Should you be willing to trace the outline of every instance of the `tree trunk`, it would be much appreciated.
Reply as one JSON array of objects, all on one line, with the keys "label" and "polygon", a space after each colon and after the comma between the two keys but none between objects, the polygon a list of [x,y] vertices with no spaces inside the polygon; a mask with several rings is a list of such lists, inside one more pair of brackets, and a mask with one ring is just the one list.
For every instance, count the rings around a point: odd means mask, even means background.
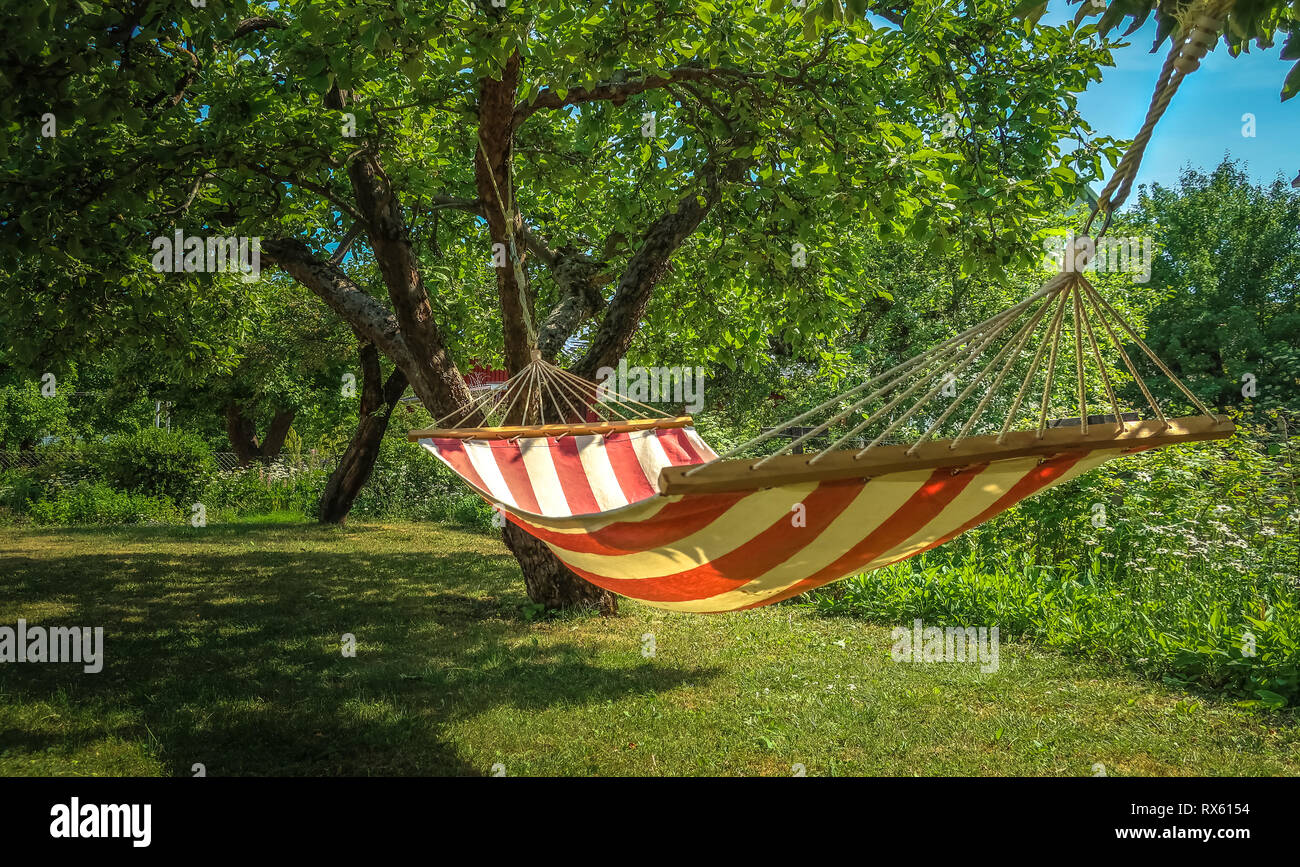
[{"label": "tree trunk", "polygon": [[360,491],[371,475],[379,453],[380,445],[394,409],[408,383],[400,368],[395,368],[386,381],[381,383],[381,372],[378,352],[373,344],[367,343],[360,348],[363,382],[357,428],[338,465],[331,475],[322,494],[318,512],[319,522],[329,524],[340,524],[344,522]]},{"label": "tree trunk", "polygon": [[[511,164],[514,119],[513,114],[519,81],[520,58],[517,52],[506,61],[498,78],[486,77],[480,82],[478,146],[475,158],[475,179],[492,243],[504,244],[522,259],[524,248],[518,236],[523,227],[515,204]],[[557,609],[593,607],[608,616],[617,613],[617,597],[579,577],[560,562],[546,545],[508,522],[503,531],[504,542],[519,562],[529,597],[534,603]],[[502,316],[506,368],[512,375],[530,363],[534,345],[531,302],[526,272],[518,259],[496,269],[499,302]],[[517,424],[522,418],[506,419]]]},{"label": "tree trunk", "polygon": [[[319,296],[402,368],[420,400],[436,418],[471,401],[470,392],[451,358],[435,320],[411,244],[402,206],[374,154],[364,154],[351,162],[348,171],[358,207],[367,221],[367,236],[393,307],[390,313],[358,287],[334,264],[317,261],[301,242],[276,239],[263,243],[263,257],[277,263]],[[517,86],[519,58],[516,54],[507,64],[501,78],[481,81],[480,123],[484,148],[476,158],[476,185],[492,188],[485,210],[494,243],[521,230],[513,203],[509,173],[514,95]],[[519,562],[530,599],[549,608],[593,606],[605,614],[617,613],[616,597],[574,574],[541,542],[508,524],[503,539]],[[533,347],[527,337],[531,312],[523,266],[515,262],[515,268],[499,269],[498,278],[508,370],[516,371],[527,364]],[[353,466],[340,466],[340,489],[365,464],[366,450],[359,446]],[[343,109],[350,97],[335,86],[325,98],[326,108]]]},{"label": "tree trunk", "polygon": [[269,425],[260,445],[263,460],[273,460],[279,456],[288,433],[296,416],[296,410],[290,409],[281,409],[276,411]]},{"label": "tree trunk", "polygon": [[259,442],[253,420],[244,414],[238,404],[233,401],[226,406],[225,417],[228,440],[240,464],[246,466],[256,461],[267,462],[278,457],[288,432],[296,416],[296,410],[278,410],[269,425],[265,436]]},{"label": "tree trunk", "polygon": [[[421,276],[418,258],[412,248],[406,216],[398,197],[376,156],[364,151],[348,165],[348,172],[358,207],[367,220],[366,235],[392,305],[392,314],[400,331],[403,352],[401,360],[390,353],[396,363],[402,365],[417,396],[436,417],[470,402],[471,394],[449,353],[441,330],[435,321],[429,297]],[[326,107],[342,110],[349,103],[350,95],[336,86],[326,96]]]},{"label": "tree trunk", "polygon": [[240,465],[247,466],[260,457],[260,451],[257,446],[254,423],[244,415],[238,405],[233,402],[227,405],[225,412],[226,427],[228,439]]},{"label": "tree trunk", "polygon": [[[519,82],[520,56],[516,52],[505,63],[498,78],[486,77],[480,82],[478,139],[480,143],[475,159],[475,178],[477,193],[484,203],[483,214],[488,226],[491,243],[504,245],[509,258],[504,267],[495,268],[502,321],[506,367],[512,375],[530,363],[535,338],[530,337],[532,314],[526,271],[522,264],[524,249],[517,236],[523,226],[515,204],[511,163],[513,143],[513,115]],[[507,419],[507,423],[519,423],[519,419]]]},{"label": "tree trunk", "polygon": [[520,565],[530,600],[551,609],[594,608],[607,617],[617,614],[617,596],[579,577],[558,560],[547,546],[512,523],[507,522],[503,530],[503,540]]}]

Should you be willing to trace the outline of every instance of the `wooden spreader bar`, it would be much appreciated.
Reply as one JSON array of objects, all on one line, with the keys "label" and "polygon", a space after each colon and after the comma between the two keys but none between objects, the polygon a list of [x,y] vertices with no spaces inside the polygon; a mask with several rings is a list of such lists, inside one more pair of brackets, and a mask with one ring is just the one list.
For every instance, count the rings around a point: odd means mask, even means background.
[{"label": "wooden spreader bar", "polygon": [[700,466],[664,467],[657,482],[661,493],[668,495],[752,490],[802,482],[872,477],[900,471],[946,467],[957,468],[974,464],[1032,455],[1049,456],[1062,453],[1116,448],[1134,450],[1176,443],[1228,438],[1236,428],[1226,417],[1212,419],[1204,415],[1169,420],[1168,428],[1157,419],[1128,424],[1126,431],[1115,423],[1089,425],[1088,434],[1081,434],[1078,426],[1046,429],[1040,439],[1036,430],[1009,432],[1000,445],[995,435],[963,439],[952,449],[947,441],[926,442],[909,455],[910,444],[878,446],[856,461],[857,448],[833,451],[811,464],[812,456],[804,454],[778,455],[755,469],[754,465],[763,458],[737,458]]},{"label": "wooden spreader bar", "polygon": [[413,430],[408,432],[408,440],[414,442],[427,438],[482,439],[504,439],[607,434],[655,429],[668,429],[688,427],[694,424],[691,415],[672,418],[639,419],[617,422],[602,422],[567,424],[523,425],[485,428],[435,429]]}]

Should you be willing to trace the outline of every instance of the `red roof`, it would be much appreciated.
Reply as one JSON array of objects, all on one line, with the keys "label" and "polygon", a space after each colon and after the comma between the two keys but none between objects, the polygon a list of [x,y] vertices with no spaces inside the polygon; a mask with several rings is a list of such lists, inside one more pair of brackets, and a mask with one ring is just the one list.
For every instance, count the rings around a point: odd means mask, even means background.
[{"label": "red roof", "polygon": [[500,369],[494,369],[482,366],[477,362],[472,362],[464,375],[465,380],[470,389],[476,389],[496,386],[505,383],[509,378],[507,371]]}]

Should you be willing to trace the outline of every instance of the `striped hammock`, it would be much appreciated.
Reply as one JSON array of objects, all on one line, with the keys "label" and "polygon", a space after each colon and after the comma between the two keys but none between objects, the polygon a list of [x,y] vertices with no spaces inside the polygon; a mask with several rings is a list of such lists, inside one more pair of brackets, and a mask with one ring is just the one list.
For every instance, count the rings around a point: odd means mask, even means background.
[{"label": "striped hammock", "polygon": [[696,464],[714,455],[691,428],[601,435],[486,441],[424,438],[418,441],[499,508],[509,520],[543,541],[576,574],[601,587],[656,607],[691,612],[721,612],[767,605],[856,573],[897,562],[941,544],[1041,490],[1074,477],[1121,453],[1122,449],[1067,453],[1045,460],[1027,457],[982,463],[959,470],[945,468],[902,471],[866,480],[813,481],[752,491],[659,495],[655,485],[661,468]]},{"label": "striped hammock", "polygon": [[[1120,409],[1105,365],[1095,356],[1114,414],[1089,416],[1083,345],[1093,326],[1083,318],[1084,305],[1092,302],[1113,337],[1112,310],[1092,294],[1084,277],[1055,280],[1030,299],[790,421],[792,442],[766,458],[732,457],[781,432],[779,427],[720,458],[696,433],[688,417],[663,418],[653,409],[553,366],[538,357],[500,390],[456,414],[462,424],[409,433],[511,521],[546,544],[574,573],[600,587],[658,608],[701,613],[726,612],[772,604],[844,577],[892,564],[945,543],[1038,492],[1067,481],[1117,456],[1174,443],[1227,437],[1234,427],[1205,408],[1154,356],[1150,355],[1203,415],[1168,419],[1152,398],[1153,420]],[[967,437],[1011,371],[1024,367],[1026,342],[1042,323],[1046,330],[1000,432]],[[1078,402],[1079,416],[1053,425],[1047,418],[1069,299],[1075,302],[1070,334],[1076,347],[1077,378],[1060,377]],[[1045,380],[1036,429],[1011,431],[1011,420],[1038,379]],[[946,439],[933,438],[963,399],[981,391],[988,387],[974,414]],[[874,423],[884,428],[865,448],[839,449]],[[819,435],[836,440],[813,456],[788,452]],[[951,381],[968,384],[942,408],[931,403]],[[1115,346],[1147,398],[1151,393],[1116,338]],[[539,419],[541,424],[481,425],[494,417]],[[814,428],[792,428],[820,411],[831,416]],[[909,444],[888,444],[890,433],[907,430]],[[903,399],[928,386],[929,390],[904,411]],[[980,374],[965,373],[978,357],[987,362]],[[1041,366],[1047,345],[1052,345],[1050,366]],[[639,407],[655,414],[631,416]]]}]

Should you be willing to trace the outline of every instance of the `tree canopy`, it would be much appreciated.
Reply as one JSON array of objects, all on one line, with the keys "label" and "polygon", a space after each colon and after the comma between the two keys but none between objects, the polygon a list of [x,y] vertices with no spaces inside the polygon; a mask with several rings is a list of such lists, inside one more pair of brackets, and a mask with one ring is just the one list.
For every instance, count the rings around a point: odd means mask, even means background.
[{"label": "tree canopy", "polygon": [[[145,2],[124,11],[108,4],[53,2],[48,22],[12,10],[4,24],[21,38],[5,54],[3,103],[11,134],[4,148],[3,255],[22,281],[9,289],[7,323],[19,327],[33,355],[84,350],[86,336],[111,321],[113,334],[217,364],[219,350],[175,325],[176,319],[230,320],[252,291],[238,280],[210,274],[158,274],[149,267],[150,240],[174,232],[261,237],[265,252],[334,307],[358,303],[345,317],[396,358],[404,351],[384,331],[407,305],[383,302],[383,287],[414,281],[456,357],[502,350],[513,368],[525,359],[529,324],[550,356],[584,326],[591,340],[583,370],[623,354],[659,283],[685,278],[717,296],[687,307],[693,319],[652,308],[651,323],[694,328],[708,353],[740,361],[762,351],[767,329],[796,342],[816,339],[875,290],[853,285],[853,239],[865,230],[962,251],[968,269],[1004,267],[1026,251],[1044,213],[1077,194],[1117,152],[1113,141],[1091,137],[1074,100],[1110,57],[1090,26],[1041,27],[1026,38],[1003,7],[959,13],[934,4],[922,28],[853,23],[806,34],[800,9],[776,15],[739,3],[615,3],[578,10],[570,4],[293,3],[264,7],[241,3],[200,8]],[[400,265],[372,243],[381,203],[411,251]],[[492,244],[513,240],[524,268],[496,268],[497,299],[490,299]],[[344,262],[309,275],[350,231],[363,235]],[[810,251],[810,268],[791,267],[798,243]],[[46,114],[54,115],[55,136],[41,135]],[[1061,143],[1073,136],[1086,144],[1067,153]]]}]

